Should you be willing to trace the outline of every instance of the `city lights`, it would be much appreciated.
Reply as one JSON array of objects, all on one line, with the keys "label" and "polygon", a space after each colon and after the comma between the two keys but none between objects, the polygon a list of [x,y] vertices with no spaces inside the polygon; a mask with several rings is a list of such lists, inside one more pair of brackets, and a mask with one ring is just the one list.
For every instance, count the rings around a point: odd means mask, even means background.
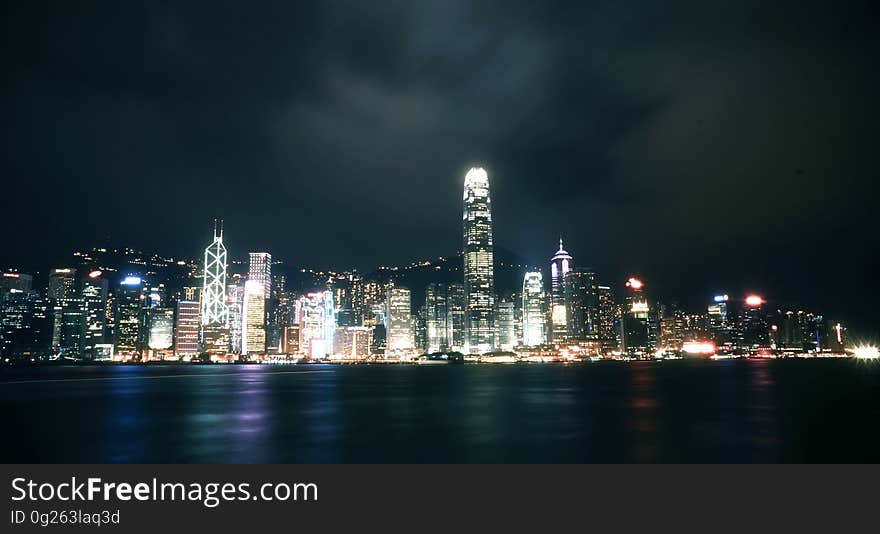
[{"label": "city lights", "polygon": [[641,290],[643,287],[643,283],[642,281],[638,279],[633,277],[634,278],[629,278],[626,283],[626,286],[634,290]]},{"label": "city lights", "polygon": [[752,294],[747,296],[745,300],[745,304],[750,307],[758,307],[764,304],[765,300],[761,296]]},{"label": "city lights", "polygon": [[852,354],[855,358],[865,360],[875,360],[880,359],[880,350],[877,346],[867,345],[863,345],[852,348]]},{"label": "city lights", "polygon": [[699,355],[710,355],[716,353],[716,348],[714,344],[709,342],[694,341],[696,342],[686,342],[681,346],[684,353]]}]

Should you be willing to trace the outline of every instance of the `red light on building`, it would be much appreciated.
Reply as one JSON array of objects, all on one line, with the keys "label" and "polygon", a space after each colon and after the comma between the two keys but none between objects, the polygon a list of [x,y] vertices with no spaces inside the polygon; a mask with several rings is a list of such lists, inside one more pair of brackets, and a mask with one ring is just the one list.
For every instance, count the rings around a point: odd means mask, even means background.
[{"label": "red light on building", "polygon": [[94,279],[98,278],[102,275],[102,271],[98,270],[92,270],[88,275],[89,278]]},{"label": "red light on building", "polygon": [[760,306],[765,303],[764,299],[757,295],[750,295],[746,297],[745,302],[746,305],[752,307],[756,307]]},{"label": "red light on building", "polygon": [[628,287],[634,290],[641,290],[643,287],[643,283],[642,281],[638,279],[633,277],[634,278],[629,278],[626,283],[626,287]]}]

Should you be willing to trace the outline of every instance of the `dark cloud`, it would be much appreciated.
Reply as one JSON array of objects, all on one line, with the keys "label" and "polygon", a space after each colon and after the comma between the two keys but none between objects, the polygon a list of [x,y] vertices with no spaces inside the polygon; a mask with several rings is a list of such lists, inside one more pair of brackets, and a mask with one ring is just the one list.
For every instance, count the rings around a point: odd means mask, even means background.
[{"label": "dark cloud", "polygon": [[663,293],[694,301],[716,288],[754,288],[836,312],[873,317],[852,283],[876,273],[875,179],[873,102],[877,87],[875,26],[867,3],[793,2],[471,2],[446,0],[441,2],[149,3],[19,3],[6,17],[4,111],[4,214],[13,231],[3,234],[2,264],[40,267],[109,235],[114,242],[197,257],[214,215],[224,217],[233,254],[264,247],[292,263],[363,267],[447,253],[459,247],[460,189],[464,172],[472,164],[485,164],[492,180],[497,243],[537,263],[546,260],[561,232],[578,262],[594,265],[611,283],[638,271]]}]

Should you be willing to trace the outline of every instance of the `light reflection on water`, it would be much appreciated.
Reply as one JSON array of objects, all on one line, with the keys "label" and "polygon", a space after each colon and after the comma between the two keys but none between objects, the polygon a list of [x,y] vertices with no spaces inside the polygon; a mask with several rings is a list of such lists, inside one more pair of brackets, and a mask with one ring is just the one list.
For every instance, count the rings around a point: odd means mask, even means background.
[{"label": "light reflection on water", "polygon": [[[880,366],[856,366],[846,361],[606,362],[573,366],[542,365],[374,366],[298,366],[279,374],[273,366],[206,366],[43,368],[4,371],[6,379],[105,377],[111,380],[8,384],[0,387],[0,404],[10,438],[2,442],[4,458],[18,462],[622,462],[878,461],[876,426],[845,422],[874,420],[870,411],[880,393]],[[290,371],[315,370],[328,372],[295,374]]]}]

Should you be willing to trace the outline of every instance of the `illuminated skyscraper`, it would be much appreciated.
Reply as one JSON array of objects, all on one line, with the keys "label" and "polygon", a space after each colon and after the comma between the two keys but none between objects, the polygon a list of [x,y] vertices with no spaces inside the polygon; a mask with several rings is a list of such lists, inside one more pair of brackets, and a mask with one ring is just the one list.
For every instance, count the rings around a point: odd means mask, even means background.
[{"label": "illuminated skyscraper", "polygon": [[409,357],[414,349],[414,338],[411,305],[411,294],[409,289],[397,287],[388,290],[386,298],[386,314],[385,312],[387,343],[386,356],[395,357],[405,359]]},{"label": "illuminated skyscraper", "polygon": [[259,281],[249,280],[245,284],[242,317],[242,355],[259,354],[264,354],[266,349],[265,312],[265,289]]},{"label": "illuminated skyscraper", "polygon": [[598,290],[595,272],[588,269],[572,269],[566,275],[564,281],[564,294],[566,309],[568,339],[572,341],[594,341],[598,339]]},{"label": "illuminated skyscraper", "polygon": [[145,287],[141,278],[137,276],[127,276],[122,280],[116,293],[115,304],[115,352],[122,358],[136,357],[144,347],[144,342],[146,337],[145,318],[145,306],[146,294]]},{"label": "illuminated skyscraper", "polygon": [[332,353],[334,346],[334,339],[337,323],[336,311],[333,293],[328,290],[323,293],[323,336],[326,355]]},{"label": "illuminated skyscraper", "polygon": [[266,252],[251,252],[249,255],[249,263],[248,280],[259,282],[264,289],[264,298],[267,302],[271,298],[272,280],[271,276],[272,258],[270,253]]},{"label": "illuminated skyscraper", "polygon": [[174,313],[174,309],[169,307],[155,307],[149,310],[149,336],[148,345],[150,349],[159,351],[170,349],[173,345]]},{"label": "illuminated skyscraper", "polygon": [[109,288],[108,281],[100,270],[92,270],[82,282],[81,294],[83,302],[83,308],[85,316],[85,328],[83,344],[85,359],[94,359],[95,345],[105,343],[108,292]]},{"label": "illuminated skyscraper", "polygon": [[496,308],[494,317],[496,330],[495,339],[497,348],[504,351],[511,351],[517,345],[515,321],[515,307],[514,303],[511,299],[499,298],[496,303]]},{"label": "illuminated skyscraper", "polygon": [[644,286],[643,282],[636,278],[629,278],[626,283],[626,292],[622,320],[622,350],[631,356],[640,357],[647,357],[653,348],[652,344],[650,319],[650,309],[647,298],[643,292]]},{"label": "illuminated skyscraper", "polygon": [[239,279],[237,282],[227,286],[227,301],[229,324],[230,346],[232,353],[237,354],[241,354],[242,340],[242,312],[244,301],[244,283]]},{"label": "illuminated skyscraper", "polygon": [[619,349],[619,327],[618,308],[615,304],[612,292],[610,286],[598,286],[598,313],[599,321],[598,332],[601,351],[606,354]]},{"label": "illuminated skyscraper", "polygon": [[426,351],[432,353],[449,350],[450,343],[448,338],[449,332],[448,324],[449,314],[447,302],[447,288],[444,284],[432,283],[427,286],[425,293],[425,313],[427,344]]},{"label": "illuminated skyscraper", "polygon": [[465,347],[466,323],[466,314],[467,302],[464,291],[464,286],[459,283],[450,283],[447,287],[447,294],[446,298],[447,310],[447,340],[449,344],[449,350],[457,352],[463,352]]},{"label": "illuminated skyscraper", "polygon": [[225,295],[227,272],[227,252],[222,239],[222,223],[218,226],[215,221],[215,226],[213,243],[205,249],[204,262],[204,278],[202,296],[202,326],[226,327],[228,320],[228,309]]},{"label": "illuminated skyscraper", "polygon": [[295,316],[299,326],[299,352],[312,359],[322,359],[326,354],[324,339],[324,316],[323,293],[315,292],[302,296],[297,300]]},{"label": "illuminated skyscraper", "polygon": [[48,296],[49,300],[54,300],[71,299],[76,297],[76,269],[70,268],[56,268],[51,270],[49,275]]},{"label": "illuminated skyscraper", "polygon": [[481,168],[472,168],[467,173],[464,186],[463,235],[464,275],[464,286],[466,301],[466,335],[465,350],[472,352],[488,352],[494,348],[493,330],[494,292],[493,242],[490,193],[487,172]]},{"label": "illuminated skyscraper", "polygon": [[530,272],[525,274],[524,278],[522,296],[522,318],[523,346],[536,346],[544,344],[546,340],[545,331],[546,313],[545,296],[541,272]]},{"label": "illuminated skyscraper", "polygon": [[568,335],[568,324],[564,285],[565,277],[572,267],[572,256],[564,250],[563,245],[562,238],[560,238],[559,245],[559,249],[551,260],[551,296],[550,300],[551,310],[551,338],[555,343],[566,339]]},{"label": "illuminated skyscraper", "polygon": [[192,358],[198,355],[199,331],[199,303],[196,301],[182,300],[177,302],[176,326],[175,339],[175,352],[178,358]]}]

